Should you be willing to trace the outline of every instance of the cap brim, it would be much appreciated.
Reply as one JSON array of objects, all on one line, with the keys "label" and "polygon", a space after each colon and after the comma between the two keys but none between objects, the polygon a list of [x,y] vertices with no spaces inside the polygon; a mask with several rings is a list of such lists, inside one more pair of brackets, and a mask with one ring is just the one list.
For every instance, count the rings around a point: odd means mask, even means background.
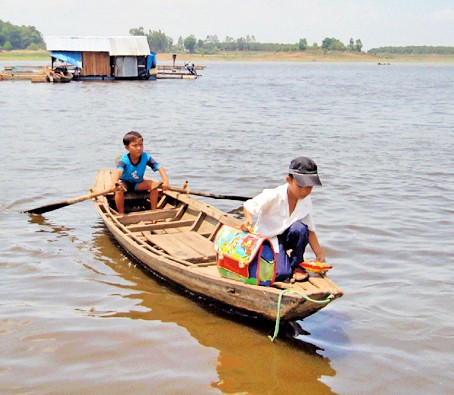
[{"label": "cap brim", "polygon": [[293,174],[293,176],[297,183],[300,187],[309,186],[321,186],[322,184],[317,174],[310,174],[312,175],[306,174]]}]

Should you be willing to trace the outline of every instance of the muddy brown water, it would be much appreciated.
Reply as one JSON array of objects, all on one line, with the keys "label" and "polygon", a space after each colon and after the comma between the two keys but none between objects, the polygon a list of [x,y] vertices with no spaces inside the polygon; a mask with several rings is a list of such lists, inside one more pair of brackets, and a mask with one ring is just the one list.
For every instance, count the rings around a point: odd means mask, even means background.
[{"label": "muddy brown water", "polygon": [[[454,113],[453,106],[454,66],[450,64],[343,64],[210,62],[197,81],[163,80],[152,82],[72,82],[68,84],[33,84],[28,81],[0,82],[1,134],[0,152],[2,160],[0,210],[2,242],[0,246],[0,393],[184,394],[410,394],[449,393],[453,391],[452,354],[454,347],[453,288],[454,224]],[[273,326],[233,319],[147,275],[111,240],[90,202],[84,202],[37,217],[20,213],[26,209],[82,195],[91,187],[97,169],[113,166],[114,159],[123,152],[121,137],[132,128],[145,136],[145,146],[166,168],[172,183],[178,187],[187,179],[191,189],[223,194],[252,195],[283,182],[289,160],[302,154],[316,160],[324,187],[314,188],[313,197],[318,234],[332,268],[330,276],[345,292],[345,296],[318,313],[296,323],[301,332],[291,340],[268,341]],[[206,200],[224,210],[236,209],[241,202]]]}]

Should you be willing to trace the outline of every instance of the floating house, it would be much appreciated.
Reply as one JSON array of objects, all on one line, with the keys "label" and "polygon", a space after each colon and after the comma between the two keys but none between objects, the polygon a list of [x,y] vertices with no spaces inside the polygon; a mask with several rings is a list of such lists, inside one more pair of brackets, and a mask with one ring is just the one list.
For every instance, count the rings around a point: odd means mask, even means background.
[{"label": "floating house", "polygon": [[151,51],[146,36],[96,37],[86,37],[82,36],[68,37],[46,36],[45,41],[52,58],[52,69],[62,63],[73,66],[78,79],[155,79],[157,72],[156,53]]}]

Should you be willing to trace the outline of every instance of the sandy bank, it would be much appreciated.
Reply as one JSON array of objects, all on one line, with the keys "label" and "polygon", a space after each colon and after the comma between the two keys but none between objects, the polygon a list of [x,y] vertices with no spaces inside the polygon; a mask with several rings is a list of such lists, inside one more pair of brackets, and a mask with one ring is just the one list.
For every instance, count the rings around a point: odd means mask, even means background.
[{"label": "sandy bank", "polygon": [[[332,52],[325,54],[321,50],[317,51],[295,52],[229,52],[214,54],[205,54],[177,53],[177,64],[187,61],[197,62],[208,61],[263,61],[286,62],[377,62],[389,63],[394,62],[454,62],[454,55],[401,55],[385,54],[379,55],[364,53],[338,52]],[[44,50],[33,51],[25,50],[19,51],[0,51],[0,60],[4,61],[11,60],[50,60],[50,56],[48,52]],[[161,53],[157,55],[158,62],[172,63],[172,54],[168,53]]]}]

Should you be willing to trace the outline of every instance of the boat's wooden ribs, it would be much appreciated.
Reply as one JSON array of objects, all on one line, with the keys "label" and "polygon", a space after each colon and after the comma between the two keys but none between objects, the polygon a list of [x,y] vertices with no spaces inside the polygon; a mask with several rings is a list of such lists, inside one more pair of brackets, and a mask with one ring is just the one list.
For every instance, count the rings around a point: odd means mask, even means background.
[{"label": "boat's wooden ribs", "polygon": [[188,205],[186,204],[182,204],[178,209],[178,210],[174,218],[174,220],[180,220],[183,216],[187,209]]},{"label": "boat's wooden ribs", "polygon": [[190,230],[192,231],[196,231],[199,230],[199,229],[206,217],[207,216],[206,213],[202,212],[200,212],[197,218],[194,222]]}]

